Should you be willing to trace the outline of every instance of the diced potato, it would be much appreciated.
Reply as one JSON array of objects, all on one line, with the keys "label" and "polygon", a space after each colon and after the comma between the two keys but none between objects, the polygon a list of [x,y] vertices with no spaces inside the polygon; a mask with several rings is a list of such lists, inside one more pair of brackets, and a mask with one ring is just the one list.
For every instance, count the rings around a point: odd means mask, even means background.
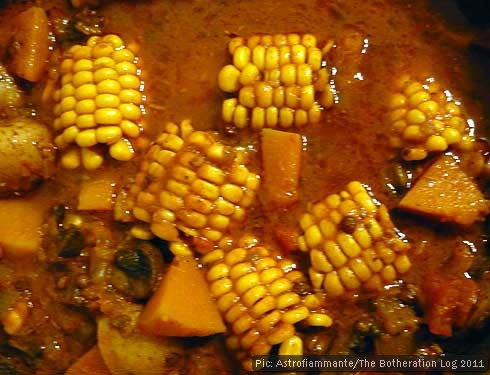
[{"label": "diced potato", "polygon": [[67,370],[64,375],[112,375],[112,374],[107,367],[104,362],[97,345],[88,351],[81,357],[71,366]]},{"label": "diced potato", "polygon": [[146,334],[183,337],[188,336],[206,336],[225,332],[226,329],[214,301],[211,296],[205,277],[192,257],[176,257],[173,261],[155,293],[145,307],[139,319],[139,327]]},{"label": "diced potato", "polygon": [[444,222],[452,222],[463,225],[470,225],[477,220],[482,218],[488,211],[489,205],[473,180],[468,177],[459,166],[457,161],[452,154],[448,153],[440,157],[435,163],[430,166],[403,198],[400,203],[400,208],[417,213],[427,215]]},{"label": "diced potato", "polygon": [[102,357],[106,365],[110,370],[113,375],[129,375],[133,374],[144,375],[158,375],[171,373],[177,369],[183,367],[184,349],[181,343],[172,338],[160,337],[153,337],[144,335],[134,326],[132,321],[133,317],[125,316],[129,321],[120,329],[113,326],[109,318],[105,317],[99,319],[97,328],[98,346]]},{"label": "diced potato", "polygon": [[289,206],[297,201],[299,197],[298,192],[301,164],[302,142],[301,136],[295,133],[285,132],[272,129],[262,129],[262,159],[264,175],[264,181],[263,188],[265,192],[265,197],[268,204],[278,207],[285,207]]},{"label": "diced potato", "polygon": [[81,188],[79,196],[78,210],[87,211],[112,211],[115,194],[115,187],[116,183],[113,177],[109,175],[103,175],[82,182]]},{"label": "diced potato", "polygon": [[43,8],[34,6],[19,14],[14,21],[15,25],[12,47],[13,52],[10,67],[11,71],[16,75],[31,82],[36,82],[40,80],[46,68],[49,51],[49,28],[47,16]]},{"label": "diced potato", "polygon": [[16,258],[34,255],[40,247],[42,238],[41,227],[44,221],[48,208],[45,202],[41,199],[35,199],[31,198],[27,199],[18,198],[16,199],[0,200],[0,246],[3,250],[4,255],[9,258]]}]

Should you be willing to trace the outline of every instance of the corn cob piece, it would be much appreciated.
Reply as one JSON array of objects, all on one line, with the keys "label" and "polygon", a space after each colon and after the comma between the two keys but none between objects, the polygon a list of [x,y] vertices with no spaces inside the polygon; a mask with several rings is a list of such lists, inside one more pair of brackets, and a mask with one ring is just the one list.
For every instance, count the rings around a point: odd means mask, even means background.
[{"label": "corn cob piece", "polygon": [[309,252],[310,262],[309,274],[312,285],[318,289],[323,288],[330,296],[340,296],[347,290],[378,290],[384,286],[397,280],[398,276],[408,271],[411,265],[407,252],[410,246],[398,234],[390,218],[386,207],[376,202],[360,182],[354,181],[348,184],[346,190],[329,196],[317,203],[311,205],[300,219],[300,225],[304,233],[298,239],[300,249]]},{"label": "corn cob piece", "polygon": [[401,157],[406,160],[423,160],[432,152],[442,152],[451,146],[465,150],[471,150],[473,142],[473,135],[465,116],[460,102],[454,99],[448,90],[443,90],[438,82],[431,77],[422,82],[417,81],[404,74],[396,83],[397,92],[390,97],[388,103],[389,112],[387,116],[387,120],[391,127],[390,145],[394,148],[401,149]]},{"label": "corn cob piece", "polygon": [[203,256],[200,261],[207,267],[207,278],[210,283],[211,293],[217,302],[218,308],[229,328],[226,343],[230,350],[234,351],[246,370],[252,371],[252,355],[269,355],[273,346],[279,345],[279,353],[286,355],[302,355],[302,339],[296,335],[295,324],[302,321],[311,326],[329,327],[332,323],[332,319],[320,309],[320,302],[313,294],[299,295],[295,290],[295,283],[307,281],[304,274],[295,268],[292,262],[274,257],[268,248],[257,245],[257,241],[252,241],[249,247],[236,247],[231,250],[215,249]]},{"label": "corn cob piece", "polygon": [[112,34],[101,37],[97,36],[90,37],[85,45],[75,45],[65,53],[60,66],[60,88],[54,91],[53,96],[56,103],[54,107],[55,120],[53,126],[57,134],[54,142],[62,150],[61,165],[65,168],[74,169],[82,165],[87,169],[96,169],[103,163],[105,150],[114,159],[122,161],[130,160],[134,154],[133,142],[143,131],[141,122],[143,107],[142,83],[135,55],[119,36]]},{"label": "corn cob piece", "polygon": [[225,99],[222,106],[222,118],[227,123],[232,123],[239,128],[251,127],[255,129],[279,127],[288,128],[293,126],[300,127],[319,122],[322,109],[333,106],[334,92],[329,80],[329,73],[324,60],[324,56],[332,45],[330,42],[322,51],[317,45],[315,37],[310,34],[277,34],[275,35],[255,35],[248,38],[236,37],[229,42],[229,51],[233,59],[233,64],[224,66],[219,73],[218,82],[221,90],[228,93],[236,93],[236,97]]},{"label": "corn cob piece", "polygon": [[245,209],[254,202],[255,194],[259,187],[259,176],[249,171],[245,164],[246,155],[242,149],[226,146],[219,142],[215,133],[195,130],[187,119],[179,125],[168,123],[165,130],[150,148],[130,190],[130,195],[135,198],[129,204],[135,218],[147,223],[154,235],[169,241],[177,241],[180,231],[188,236],[201,237],[213,242],[218,241],[233,225],[237,225],[245,219]]}]

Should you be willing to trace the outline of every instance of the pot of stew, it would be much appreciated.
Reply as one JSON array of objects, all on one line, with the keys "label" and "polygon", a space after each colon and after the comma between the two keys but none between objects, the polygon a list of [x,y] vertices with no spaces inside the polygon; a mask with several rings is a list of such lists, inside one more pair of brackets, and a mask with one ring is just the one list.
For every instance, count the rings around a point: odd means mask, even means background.
[{"label": "pot of stew", "polygon": [[489,199],[490,189],[490,77],[490,23],[486,1],[366,0],[210,1],[198,0],[3,0],[0,4],[0,375],[84,375],[243,374],[254,370],[308,373],[488,371],[490,295]]}]

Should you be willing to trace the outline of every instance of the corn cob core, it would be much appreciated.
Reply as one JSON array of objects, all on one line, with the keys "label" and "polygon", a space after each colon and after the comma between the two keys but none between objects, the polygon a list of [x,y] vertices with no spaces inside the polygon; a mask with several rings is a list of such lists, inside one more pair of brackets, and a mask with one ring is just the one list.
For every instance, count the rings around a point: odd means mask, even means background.
[{"label": "corn cob core", "polygon": [[207,275],[212,295],[216,299],[218,307],[229,328],[228,337],[226,341],[228,348],[234,351],[246,370],[252,371],[251,355],[268,355],[274,345],[280,345],[280,354],[302,355],[302,341],[296,334],[295,324],[303,320],[310,325],[329,327],[333,322],[326,313],[311,311],[319,307],[320,303],[314,295],[301,296],[294,291],[294,283],[307,280],[300,271],[294,269],[294,264],[288,260],[275,258],[267,248],[253,245],[249,248],[239,247],[228,251],[218,248],[208,253],[200,259],[207,268]]},{"label": "corn cob core", "polygon": [[140,134],[143,128],[140,122],[142,115],[142,84],[136,58],[133,52],[125,46],[124,41],[117,35],[110,34],[102,37],[96,36],[90,37],[85,45],[74,45],[65,53],[60,66],[60,88],[53,93],[55,102],[54,111],[55,118],[53,126],[58,135],[55,139],[56,144],[62,151],[61,166],[73,170],[81,165],[87,169],[97,169],[103,162],[103,152],[106,147],[111,157],[117,160],[126,161],[134,156],[133,142]]},{"label": "corn cob core", "polygon": [[300,226],[304,232],[298,239],[300,249],[309,252],[310,260],[309,274],[312,285],[318,289],[323,288],[330,296],[340,296],[347,290],[356,290],[362,288],[369,290],[377,290],[397,279],[398,275],[407,272],[411,265],[407,253],[410,246],[399,237],[390,218],[386,207],[375,202],[361,182],[353,181],[348,184],[346,190],[329,196],[317,203],[311,205],[306,213],[300,217]]},{"label": "corn cob core", "polygon": [[219,241],[232,225],[242,222],[245,217],[245,209],[254,202],[255,194],[259,187],[259,176],[249,171],[245,164],[245,152],[241,149],[223,145],[212,132],[195,131],[188,120],[184,120],[180,125],[170,123],[149,150],[133,185],[130,190],[130,195],[136,199],[129,203],[136,218],[147,223],[154,235],[169,241],[177,241],[180,229],[186,236],[201,237],[213,242]]},{"label": "corn cob core", "polygon": [[396,86],[397,92],[390,97],[388,102],[389,112],[387,118],[391,128],[390,145],[394,148],[400,148],[402,158],[406,160],[421,160],[426,158],[430,152],[443,152],[450,146],[458,147],[464,150],[468,150],[472,148],[473,137],[469,135],[469,127],[464,117],[462,108],[459,102],[454,99],[448,90],[443,90],[438,82],[431,77],[422,82],[411,79],[407,74],[398,79]]},{"label": "corn cob core", "polygon": [[229,93],[237,93],[236,97],[225,99],[222,106],[222,118],[227,123],[232,123],[239,128],[250,126],[255,129],[279,127],[288,128],[293,126],[302,127],[310,123],[319,123],[322,107],[329,107],[333,105],[333,91],[329,82],[329,74],[323,58],[325,51],[319,50],[314,36],[310,34],[277,34],[275,35],[255,35],[249,38],[235,37],[229,42],[229,51],[233,59],[233,64],[224,66],[219,73],[218,81],[220,89]]}]

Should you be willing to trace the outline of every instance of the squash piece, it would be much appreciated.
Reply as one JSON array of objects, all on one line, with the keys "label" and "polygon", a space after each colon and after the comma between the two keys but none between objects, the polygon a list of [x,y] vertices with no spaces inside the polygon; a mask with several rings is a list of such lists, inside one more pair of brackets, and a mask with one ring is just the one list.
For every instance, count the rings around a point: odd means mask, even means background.
[{"label": "squash piece", "polygon": [[190,336],[206,336],[225,332],[226,329],[215,303],[211,296],[206,280],[196,261],[191,257],[175,257],[166,274],[165,274],[158,288],[145,307],[139,319],[139,327],[146,334],[183,337]]},{"label": "squash piece", "polygon": [[113,375],[109,370],[105,364],[98,348],[96,344],[73,364],[73,365],[69,367],[65,373],[65,375]]},{"label": "squash piece", "polygon": [[23,198],[11,199],[0,200],[0,246],[3,250],[5,256],[9,258],[17,258],[34,255],[40,247],[42,238],[41,227],[44,221],[48,208],[49,208],[43,199]]},{"label": "squash piece", "polygon": [[262,130],[262,160],[264,175],[264,181],[263,188],[265,192],[265,199],[267,203],[275,207],[287,207],[295,203],[299,198],[298,189],[301,165],[302,141],[300,134],[280,131],[266,128]]},{"label": "squash piece", "polygon": [[15,17],[14,24],[14,30],[12,46],[12,59],[10,65],[11,71],[16,75],[24,79],[32,82],[36,82],[40,80],[47,66],[49,50],[49,28],[47,16],[43,8],[33,6]]},{"label": "squash piece", "polygon": [[431,165],[417,181],[400,202],[399,207],[409,211],[430,216],[444,222],[453,222],[462,225],[470,225],[477,220],[482,218],[488,211],[489,205],[475,183],[464,172],[457,163],[459,163],[452,154],[448,153],[439,158],[435,163]]},{"label": "squash piece", "polygon": [[87,211],[112,211],[115,194],[115,186],[116,184],[113,178],[109,175],[105,175],[92,179],[83,181],[81,187],[79,194],[78,210]]}]

